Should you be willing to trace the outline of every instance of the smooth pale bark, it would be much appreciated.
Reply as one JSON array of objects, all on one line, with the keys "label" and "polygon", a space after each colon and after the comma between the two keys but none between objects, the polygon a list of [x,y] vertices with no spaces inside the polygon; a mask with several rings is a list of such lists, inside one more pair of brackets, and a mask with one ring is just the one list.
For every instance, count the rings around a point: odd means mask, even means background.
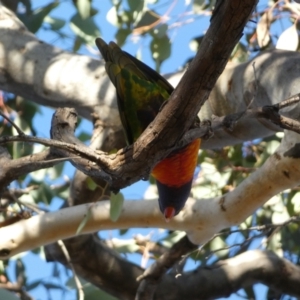
[{"label": "smooth pale bark", "polygon": [[204,244],[216,233],[223,229],[240,223],[273,196],[286,189],[297,186],[300,181],[300,158],[299,151],[300,135],[287,131],[281,144],[272,156],[270,156],[263,166],[246,178],[235,190],[220,197],[209,199],[189,199],[181,213],[167,224],[159,210],[156,200],[140,201],[125,201],[120,218],[115,222],[111,221],[109,214],[109,201],[103,201],[92,204],[81,205],[42,215],[35,216],[31,218],[0,229],[1,240],[0,245],[0,258],[4,259],[16,254],[36,247],[40,245],[48,244],[59,239],[64,239],[75,235],[78,227],[87,215],[88,221],[80,233],[87,233],[105,229],[148,227],[152,227],[186,231],[189,238],[194,244]]},{"label": "smooth pale bark", "polygon": [[[0,251],[1,258],[6,258],[16,253],[63,238],[74,236],[76,230],[87,214],[91,214],[81,233],[92,232],[103,229],[141,227],[160,227],[185,230],[193,243],[204,243],[215,233],[224,228],[239,223],[272,196],[285,189],[297,185],[300,179],[298,151],[299,135],[288,133],[279,148],[263,167],[246,179],[235,191],[216,199],[189,200],[184,210],[170,223],[165,223],[158,210],[156,201],[126,201],[120,219],[114,223],[109,220],[109,203],[105,202],[79,206],[40,216],[34,217],[0,229],[1,238]],[[2,10],[0,21],[0,88],[29,98],[38,103],[53,106],[75,106],[83,117],[90,118],[90,112],[96,112],[108,126],[119,126],[118,114],[116,109],[114,92],[108,80],[101,62],[86,57],[68,53],[36,40],[9,12]],[[299,54],[285,51],[272,51],[261,55],[255,59],[255,66],[258,89],[253,91],[254,75],[252,62],[236,67],[229,65],[224,71],[200,113],[201,119],[211,119],[213,114],[218,116],[243,110],[249,105],[249,94],[255,97],[252,106],[259,106],[281,101],[291,95],[300,92],[297,88],[299,75]],[[276,128],[265,121],[249,119],[239,122],[232,132],[216,131],[213,138],[203,143],[203,147],[213,148],[271,134]],[[186,291],[187,283],[192,281],[194,286],[199,285],[199,278],[193,273],[184,275],[174,285],[180,287],[176,294]],[[229,282],[239,287],[243,286],[243,273],[253,277],[251,284],[264,279],[257,279],[254,274],[240,272],[238,278],[240,285],[234,280]],[[242,261],[231,261],[230,270],[243,271],[242,263],[249,258],[243,256]],[[297,118],[297,110],[293,105],[293,110],[287,111],[289,116]],[[235,291],[220,286],[220,291],[229,293]],[[189,289],[187,297],[191,300],[193,289]],[[198,299],[204,293],[197,293],[194,299]],[[272,274],[276,277],[280,271],[274,270]],[[270,281],[266,280],[266,284],[272,286],[272,276]],[[287,283],[294,281],[287,276]],[[284,289],[279,283],[275,288]],[[292,292],[298,295],[294,290],[290,289],[286,292]],[[163,294],[164,287],[158,291]],[[158,299],[167,299],[158,295]],[[241,268],[235,270],[234,265]],[[257,259],[262,261],[258,254]],[[254,261],[249,267],[253,267]]]},{"label": "smooth pale bark", "polygon": [[[27,31],[23,24],[17,19],[13,13],[0,5],[0,89],[20,95],[40,104],[55,107],[71,106],[77,109],[79,114],[86,118],[91,119],[91,113],[96,112],[107,127],[121,126],[116,105],[115,91],[104,69],[103,62],[92,58],[67,52],[40,41],[34,35]],[[274,50],[261,54],[252,61],[239,65],[229,63],[213,89],[208,101],[204,104],[199,115],[202,120],[211,119],[213,114],[219,116],[243,110],[249,105],[249,97],[244,95],[250,92],[253,96],[254,73],[253,62],[255,62],[256,77],[258,81],[258,88],[252,105],[259,106],[277,103],[298,92],[300,69],[300,53],[296,52]],[[250,119],[239,122],[232,132],[222,130],[215,132],[214,136],[202,144],[202,148],[214,148],[270,135],[279,129],[265,121]],[[183,73],[179,73],[167,76],[171,83],[176,86]],[[103,135],[108,134],[104,130]]]}]

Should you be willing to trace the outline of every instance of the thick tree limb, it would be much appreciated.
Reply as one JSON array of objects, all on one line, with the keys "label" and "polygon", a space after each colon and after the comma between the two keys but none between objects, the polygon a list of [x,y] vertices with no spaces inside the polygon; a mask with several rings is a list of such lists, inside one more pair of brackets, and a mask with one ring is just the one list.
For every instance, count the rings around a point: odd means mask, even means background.
[{"label": "thick tree limb", "polygon": [[[164,275],[159,283],[154,295],[154,299],[178,300],[187,299],[215,299],[219,297],[226,297],[242,288],[249,287],[256,283],[262,283],[277,291],[298,297],[300,297],[300,289],[299,285],[300,277],[300,268],[283,258],[279,257],[270,251],[252,250],[218,263],[210,267],[199,267],[193,271],[180,274],[168,274]],[[76,250],[73,254],[73,264],[77,273],[81,274],[91,282],[109,292],[113,295],[122,299],[134,299],[139,283],[134,279],[143,273],[142,269],[126,261],[114,252],[107,248],[98,241],[98,247],[91,248],[88,239],[92,239],[91,235],[80,248],[76,248],[75,242],[73,246]],[[67,265],[65,258],[57,249],[51,252],[57,261]],[[81,254],[86,253],[92,254],[93,260],[86,260],[86,256]],[[108,268],[113,272],[117,272],[112,274],[107,273],[108,266],[114,265],[114,268]],[[113,277],[116,281],[111,281]]]},{"label": "thick tree limb", "polygon": [[[92,235],[85,235],[80,237],[80,239],[76,238],[65,240],[64,243],[67,248],[70,255],[73,267],[79,275],[95,285],[100,287],[113,295],[121,298],[130,300],[134,298],[137,286],[136,278],[142,273],[142,268],[130,263],[116,252],[108,247],[95,235],[91,234]],[[47,261],[58,261],[68,267],[68,263],[64,255],[57,244],[52,244],[46,248]],[[89,259],[86,258],[88,254]]]},{"label": "thick tree limb", "polygon": [[[120,125],[115,99],[115,92],[105,72],[102,62],[84,56],[76,55],[63,51],[37,40],[35,36],[28,32],[23,25],[12,12],[0,5],[0,89],[15,93],[39,103],[54,107],[65,106],[74,106],[83,117],[90,118],[94,110],[107,127],[114,127]],[[288,97],[299,92],[299,68],[300,54],[296,52],[282,51],[276,51],[263,52],[255,60],[256,75],[258,82],[258,90],[253,103],[254,107],[269,105]],[[244,95],[248,92],[253,90],[253,85],[255,81],[253,65],[252,61],[241,65],[229,64],[221,75],[208,100],[202,108],[200,115],[201,120],[210,119],[212,115],[221,116],[245,110],[248,104]],[[202,143],[202,148],[213,148],[266,136],[271,134],[279,129],[266,122],[253,119],[249,119],[239,122],[233,131],[219,131],[210,139]],[[168,78],[175,86],[183,74],[179,74]],[[216,63],[219,56],[217,55],[213,57]],[[106,137],[107,133],[105,129],[102,134]]]},{"label": "thick tree limb", "polygon": [[[61,108],[56,111],[52,118],[51,135],[54,140],[50,140],[27,136],[23,133],[18,136],[0,138],[0,144],[3,143],[16,141],[31,142],[38,142],[48,146],[52,146],[51,155],[46,151],[46,158],[44,153],[38,154],[14,161],[13,167],[18,165],[18,172],[10,172],[9,169],[11,159],[4,156],[2,157],[3,163],[6,162],[6,168],[2,174],[2,180],[0,175],[0,187],[4,188],[12,181],[16,179],[20,176],[44,166],[50,166],[60,162],[59,158],[69,160],[79,170],[85,174],[92,177],[97,182],[105,180],[109,184],[111,188],[117,190],[143,178],[147,178],[156,161],[151,159],[136,162],[130,158],[135,156],[135,146],[130,146],[120,150],[117,154],[109,155],[107,153],[97,150],[95,151],[88,147],[75,137],[74,133],[77,122],[77,112],[72,108]],[[300,106],[299,97],[299,93],[275,105],[255,108],[222,117],[214,117],[212,123],[208,122],[203,122],[200,128],[190,129],[184,136],[173,148],[162,150],[157,158],[159,161],[169,153],[188,144],[198,137],[205,139],[216,133],[221,128],[232,131],[235,129],[237,123],[248,118],[255,118],[264,119],[280,127],[300,133],[300,122],[279,114],[279,110]],[[6,173],[12,175],[3,177]],[[126,169],[124,172],[124,165]]]},{"label": "thick tree limb", "polygon": [[1,240],[0,249],[1,258],[5,259],[15,254],[41,245],[50,243],[56,240],[74,236],[78,226],[86,215],[90,213],[90,218],[83,229],[82,233],[94,232],[103,229],[128,228],[141,227],[145,226],[150,227],[167,228],[173,230],[181,230],[186,231],[190,240],[196,244],[202,244],[206,242],[216,233],[223,229],[241,222],[273,196],[286,189],[298,186],[300,179],[299,149],[300,135],[287,131],[281,144],[274,154],[270,156],[263,166],[244,180],[235,190],[222,196],[211,199],[194,200],[189,199],[181,213],[170,222],[166,223],[158,209],[157,201],[125,201],[121,215],[117,222],[111,222],[109,215],[109,202],[103,201],[93,204],[77,206],[46,214],[42,216],[37,216],[0,229]]},{"label": "thick tree limb", "polygon": [[110,83],[105,71],[102,63],[89,57],[73,54],[46,44],[35,37],[32,33],[28,32],[24,25],[20,21],[13,12],[0,5],[0,35],[1,39],[0,46],[0,88],[32,100],[43,105],[50,105],[56,107],[62,107],[71,106],[75,107],[80,111],[82,116],[91,119],[91,113],[96,112],[107,125],[112,126],[119,124],[118,112],[116,108],[116,104],[110,109],[111,104],[115,96],[114,90],[110,88]]},{"label": "thick tree limb", "polygon": [[39,153],[34,154],[17,159],[13,160],[6,149],[0,146],[0,161],[1,165],[0,174],[0,192],[4,190],[13,180],[15,180],[24,175],[37,170],[51,167],[60,162],[66,160],[53,154],[48,150],[43,151]]},{"label": "thick tree limb", "polygon": [[[229,206],[232,204],[231,201],[232,200],[229,196],[228,199],[226,197],[226,203],[225,201],[225,197],[224,199],[220,199],[220,202],[218,203],[222,211],[228,209],[227,206],[228,205],[230,211],[233,208]],[[294,182],[294,181],[298,175],[298,170],[292,170],[294,171],[290,173],[289,169],[288,168],[283,168],[283,175],[287,176],[285,177],[290,177],[290,175],[297,175],[293,178],[292,182]],[[289,149],[283,153],[288,155],[286,156],[290,156],[293,158],[297,158],[297,149],[290,148],[292,149]],[[194,240],[199,242],[202,239],[206,240],[203,238],[203,234],[201,235],[200,233],[200,235],[194,232],[190,233],[190,237],[194,238]],[[251,205],[247,206],[246,209],[248,212],[255,207],[257,207],[258,203],[258,202],[261,204],[259,201],[262,201],[262,199],[258,199],[251,207]],[[237,208],[241,204],[237,203],[240,202],[241,198],[237,201],[238,198],[235,198],[236,202],[234,204]],[[225,220],[221,220],[221,223],[223,223],[222,227],[226,222],[222,222]],[[276,157],[278,160],[280,156],[280,160],[281,158],[281,156],[279,153],[279,156]],[[271,195],[273,191],[274,193],[274,186],[271,193],[270,191],[270,193]],[[194,299],[199,299],[199,293],[198,296]],[[197,212],[197,208],[195,205],[196,211],[193,212]],[[297,144],[292,144],[296,146],[294,147],[297,148],[296,145]],[[285,160],[285,162],[288,166],[288,164]],[[227,223],[229,223],[233,220],[231,220]],[[164,299],[167,299],[165,296]],[[265,173],[265,175],[267,174],[269,173]],[[158,297],[158,299],[162,299],[160,298]],[[173,113],[172,110],[171,113]],[[280,167],[279,170],[281,170]],[[259,177],[260,176],[256,177],[259,178]],[[283,183],[286,184],[286,182]],[[288,183],[291,184],[291,182]],[[236,196],[240,194],[235,195]],[[205,98],[204,96],[203,99]],[[255,175],[254,178],[255,180]],[[251,186],[251,181],[250,184]],[[189,295],[190,297],[190,292]]]},{"label": "thick tree limb", "polygon": [[140,276],[136,279],[140,282],[135,299],[138,300],[146,300],[153,299],[156,290],[163,275],[177,262],[183,259],[184,256],[197,249],[197,246],[191,243],[186,236],[172,246],[171,249],[164,254],[159,258]]},{"label": "thick tree limb", "polygon": [[280,292],[299,297],[300,293],[299,281],[300,279],[300,269],[290,262],[282,258],[269,251],[252,250],[254,251],[248,251],[235,257],[223,261],[210,268],[199,268],[193,272],[184,273],[176,278],[168,276],[164,277],[155,295],[155,299],[163,299],[170,300],[189,299],[193,300],[200,299],[215,299],[221,297],[226,297],[242,288],[248,287],[256,283],[262,283]]}]

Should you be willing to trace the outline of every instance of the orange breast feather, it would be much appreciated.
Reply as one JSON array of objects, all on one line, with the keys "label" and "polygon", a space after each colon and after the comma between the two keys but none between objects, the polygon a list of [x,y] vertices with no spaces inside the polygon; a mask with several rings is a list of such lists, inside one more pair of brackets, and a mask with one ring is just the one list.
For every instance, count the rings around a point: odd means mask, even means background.
[{"label": "orange breast feather", "polygon": [[154,168],[152,172],[153,177],[158,180],[162,183],[166,185],[175,187],[179,187],[186,183],[192,179],[197,162],[199,148],[201,143],[200,139],[196,139],[188,145],[179,151],[172,154],[157,164]]}]

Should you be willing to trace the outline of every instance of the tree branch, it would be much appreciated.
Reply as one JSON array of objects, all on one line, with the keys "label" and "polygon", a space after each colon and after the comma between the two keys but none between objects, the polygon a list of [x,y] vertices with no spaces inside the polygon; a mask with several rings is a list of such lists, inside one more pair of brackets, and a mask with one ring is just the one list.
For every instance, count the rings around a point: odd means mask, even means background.
[{"label": "tree branch", "polygon": [[[174,300],[189,299],[205,299],[222,297],[226,297],[242,288],[249,287],[256,283],[262,283],[277,291],[298,297],[300,297],[300,289],[298,283],[300,279],[300,268],[287,260],[279,257],[270,251],[252,250],[218,263],[209,267],[199,267],[192,271],[179,274],[165,274],[159,282],[154,295],[154,299],[170,299]],[[76,250],[73,254],[72,259],[76,272],[91,282],[115,296],[124,299],[134,299],[138,286],[137,277],[142,274],[143,270],[135,265],[128,262],[111,250],[107,248],[99,241],[92,247],[88,240],[92,238],[91,235],[80,248],[76,248],[76,243],[73,243]],[[57,251],[50,251],[54,254],[55,260],[59,261],[67,266],[67,263],[63,255],[59,251],[57,246]],[[107,269],[111,265],[118,266],[114,268],[109,268],[112,273],[108,274]],[[93,260],[86,260],[87,255],[94,258]],[[73,238],[66,243],[72,243]]]},{"label": "tree branch", "polygon": [[281,144],[274,154],[268,158],[264,165],[249,176],[233,191],[222,196],[211,199],[203,199],[199,201],[189,199],[184,208],[171,222],[166,223],[159,211],[156,200],[150,201],[125,201],[120,217],[117,222],[111,222],[109,215],[110,202],[106,201],[69,208],[39,216],[35,216],[31,218],[6,227],[0,228],[1,241],[0,248],[0,258],[5,259],[17,253],[34,248],[40,245],[47,244],[59,239],[63,239],[73,236],[85,216],[89,213],[90,217],[82,231],[82,234],[104,229],[129,228],[147,226],[185,231],[193,244],[204,244],[216,233],[223,229],[240,223],[273,196],[284,190],[298,185],[300,178],[299,149],[300,135],[287,131]]},{"label": "tree branch", "polygon": [[[24,26],[12,12],[1,6],[0,11],[1,16],[0,23],[0,89],[15,93],[38,103],[53,107],[70,106],[76,108],[80,115],[90,119],[92,111],[100,118],[105,125],[105,129],[102,134],[106,136],[107,129],[121,128],[115,98],[115,91],[106,74],[102,62],[94,59],[66,52],[37,40],[35,36],[28,32]],[[240,111],[245,111],[248,106],[245,95],[249,91],[253,90],[254,75],[252,63],[254,59],[258,84],[257,96],[252,105],[256,107],[273,104],[278,101],[297,93],[300,79],[299,70],[293,67],[300,60],[300,54],[296,52],[274,50],[264,52],[249,62],[239,65],[229,64],[224,71],[217,82],[208,100],[203,106],[199,115],[201,120],[211,119],[212,115],[221,116]],[[280,129],[271,125],[267,122],[253,119],[245,119],[237,124],[233,131],[220,130],[210,139],[202,142],[202,148],[215,148],[244,141],[267,136]],[[173,85],[177,85],[183,73],[178,73],[168,77]],[[212,65],[217,64],[220,56],[212,53],[214,61]],[[206,74],[199,69],[197,76],[199,81],[199,74]],[[215,36],[208,42],[215,41]],[[283,76],[277,77],[278,72]],[[31,89],[33,85],[37,89]],[[223,44],[219,49],[223,49]]]},{"label": "tree branch", "polygon": [[[39,153],[34,154],[30,155],[17,159],[11,159],[10,155],[6,149],[0,146],[0,161],[1,165],[0,180],[0,193],[4,191],[7,186],[13,181],[24,175],[37,170],[51,167],[60,162],[66,159],[64,158],[60,158],[50,152],[50,150],[46,150]],[[22,136],[27,143],[26,136]]]},{"label": "tree branch", "polygon": [[184,256],[197,249],[197,246],[191,243],[185,235],[181,240],[173,245],[170,250],[165,253],[159,258],[140,276],[136,279],[140,282],[135,299],[138,300],[148,300],[153,299],[154,294],[160,281],[163,276],[174,264],[183,259],[183,255]]},{"label": "tree branch", "polygon": [[[117,190],[148,176],[156,161],[149,159],[146,161],[136,161],[131,158],[136,156],[136,149],[135,145],[129,146],[120,150],[115,154],[109,155],[106,153],[98,150],[94,150],[84,144],[74,136],[74,133],[77,122],[77,112],[72,108],[61,108],[55,112],[52,119],[51,136],[54,140],[43,139],[22,134],[18,136],[0,138],[0,144],[14,141],[33,142],[37,142],[47,146],[52,146],[51,156],[45,158],[44,154],[30,156],[19,160],[15,160],[12,168],[18,165],[18,172],[14,172],[9,170],[11,159],[6,156],[2,157],[3,162],[6,162],[7,172],[12,176],[5,176],[2,180],[0,175],[0,186],[4,187],[13,180],[17,179],[18,177],[45,165],[53,165],[64,159],[69,161],[79,170],[85,174],[93,178],[95,182],[101,182],[104,180],[109,183],[112,190]],[[225,128],[228,131],[234,131],[237,124],[245,119],[250,118],[264,119],[282,128],[291,130],[300,134],[300,122],[279,114],[279,110],[291,109],[291,106],[299,105],[300,96],[297,94],[275,105],[255,108],[221,117],[214,117],[212,123],[208,122],[202,122],[200,128],[190,129],[183,137],[173,148],[160,151],[160,156],[157,157],[158,161],[164,158],[169,152],[180,148],[188,144],[197,138],[208,139],[214,134],[218,134],[218,130]],[[31,164],[34,160],[35,164]]]},{"label": "tree branch", "polygon": [[193,271],[185,273],[176,278],[170,275],[166,275],[159,286],[155,295],[155,299],[170,299],[174,300],[185,299],[215,299],[221,297],[226,297],[242,288],[249,287],[256,283],[262,283],[277,291],[298,297],[300,296],[300,289],[299,285],[300,275],[300,268],[287,260],[279,257],[275,254],[269,251],[252,250],[218,263],[210,267],[199,268]]}]

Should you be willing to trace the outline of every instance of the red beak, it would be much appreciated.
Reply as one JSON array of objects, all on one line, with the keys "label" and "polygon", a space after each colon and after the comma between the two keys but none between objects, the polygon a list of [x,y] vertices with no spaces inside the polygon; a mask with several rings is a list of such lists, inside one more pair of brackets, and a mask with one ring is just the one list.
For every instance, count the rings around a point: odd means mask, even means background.
[{"label": "red beak", "polygon": [[174,217],[176,212],[174,207],[168,206],[170,207],[166,207],[164,211],[164,216],[167,223],[168,221],[169,223],[170,219]]}]

